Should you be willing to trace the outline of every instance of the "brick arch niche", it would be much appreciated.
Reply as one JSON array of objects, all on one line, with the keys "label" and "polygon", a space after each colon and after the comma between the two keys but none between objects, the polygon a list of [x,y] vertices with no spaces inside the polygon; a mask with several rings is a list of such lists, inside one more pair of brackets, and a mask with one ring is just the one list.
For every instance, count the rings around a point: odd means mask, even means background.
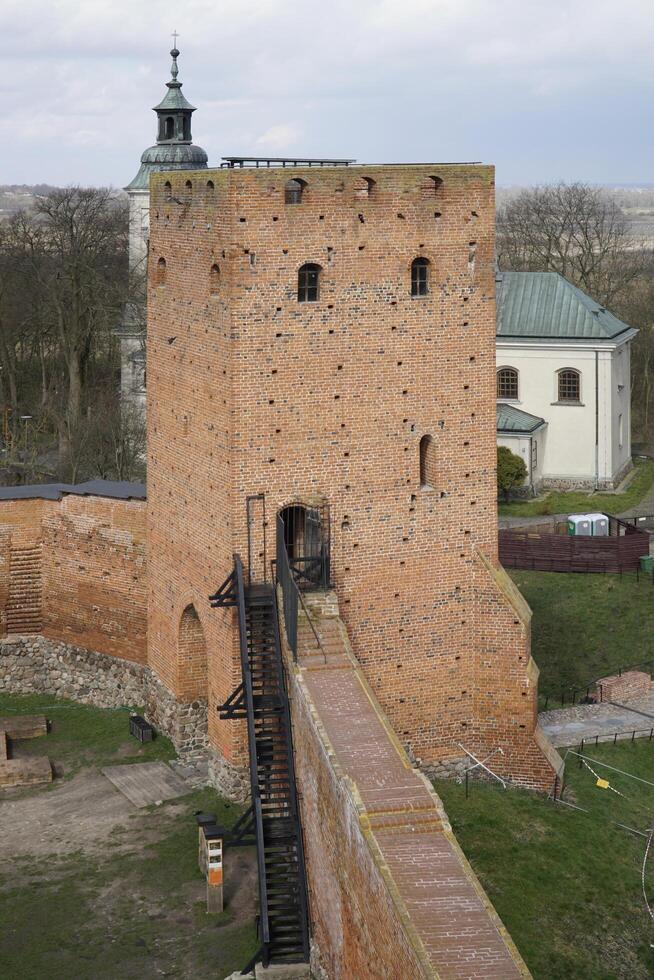
[{"label": "brick arch niche", "polygon": [[194,605],[190,603],[183,611],[180,621],[178,639],[178,661],[179,695],[182,699],[190,701],[199,698],[207,698],[207,652],[204,631],[200,620]]}]

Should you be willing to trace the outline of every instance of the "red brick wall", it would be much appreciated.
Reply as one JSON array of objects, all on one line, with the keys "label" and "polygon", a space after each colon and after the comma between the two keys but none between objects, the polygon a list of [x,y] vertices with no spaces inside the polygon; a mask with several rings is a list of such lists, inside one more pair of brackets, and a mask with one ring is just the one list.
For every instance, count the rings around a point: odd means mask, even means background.
[{"label": "red brick wall", "polygon": [[379,978],[413,978],[435,975],[425,971],[418,952],[404,929],[401,914],[381,870],[381,862],[375,860],[375,846],[363,831],[350,787],[330,756],[305,690],[292,675],[290,679],[292,699],[296,772],[301,789],[303,832],[305,842],[313,939],[320,949],[322,962],[329,978],[356,978],[360,980]]},{"label": "red brick wall", "polygon": [[180,676],[181,680],[181,695],[184,700],[191,700],[198,698],[205,698],[207,690],[207,652],[203,629],[196,611],[191,604],[184,611],[180,624],[179,647]]},{"label": "red brick wall", "polygon": [[651,675],[641,671],[628,671],[620,675],[611,675],[597,681],[594,694],[597,700],[604,701],[615,701],[619,702],[627,700],[646,697],[650,694],[652,687]]},{"label": "red brick wall", "polygon": [[[192,600],[203,622],[209,658],[210,738],[231,758],[243,750],[237,727],[218,721],[214,707],[238,682],[238,665],[231,614],[210,612],[205,598],[229,572],[234,550],[247,557],[245,502],[247,495],[266,493],[268,558],[274,553],[274,514],[295,500],[325,500],[331,508],[334,579],[356,655],[401,739],[425,761],[461,753],[454,743],[472,729],[491,743],[496,726],[487,725],[473,696],[479,652],[493,647],[485,692],[502,696],[504,726],[516,740],[531,738],[536,690],[527,686],[528,638],[500,595],[479,603],[473,566],[476,549],[497,561],[495,410],[494,185],[490,166],[369,167],[362,172],[376,181],[372,197],[362,197],[361,169],[295,170],[307,183],[301,206],[284,205],[284,186],[290,171],[219,171],[152,178],[151,272],[161,256],[166,259],[166,284],[150,288],[148,339],[149,511],[151,580],[149,627],[152,664],[166,683],[182,692],[177,635],[182,611]],[[297,270],[308,261],[322,266],[319,302],[297,303]],[[437,478],[431,488],[420,487],[419,442],[424,434],[432,435]],[[409,271],[416,255],[430,259],[430,294],[412,298]],[[212,295],[209,270],[220,265],[220,290]],[[444,181],[437,194],[430,178],[435,173]],[[173,199],[166,198],[164,179],[171,179]],[[252,532],[257,544],[263,536],[257,523]]]},{"label": "red brick wall", "polygon": [[42,543],[41,581],[32,584],[42,592],[43,635],[100,652],[142,663],[146,662],[146,629],[145,506],[144,502],[66,495],[60,501],[22,500],[0,502],[0,602],[8,590],[8,565],[2,561],[3,540],[15,549]]}]

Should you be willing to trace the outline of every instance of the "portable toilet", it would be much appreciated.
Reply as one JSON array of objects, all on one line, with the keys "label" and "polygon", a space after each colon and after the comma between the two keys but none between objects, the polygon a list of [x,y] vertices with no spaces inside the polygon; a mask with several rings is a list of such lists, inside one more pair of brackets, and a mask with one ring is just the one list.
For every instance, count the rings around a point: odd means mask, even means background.
[{"label": "portable toilet", "polygon": [[568,516],[568,535],[573,536],[592,536],[592,523],[587,514],[574,514]]},{"label": "portable toilet", "polygon": [[599,513],[592,513],[585,516],[591,521],[592,535],[595,536],[609,536],[609,520],[606,515]]}]

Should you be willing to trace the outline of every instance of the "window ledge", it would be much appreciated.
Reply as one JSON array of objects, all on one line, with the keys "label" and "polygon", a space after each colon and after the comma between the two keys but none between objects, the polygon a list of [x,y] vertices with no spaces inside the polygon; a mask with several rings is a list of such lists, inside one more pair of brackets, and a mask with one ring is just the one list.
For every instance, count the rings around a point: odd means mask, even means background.
[{"label": "window ledge", "polygon": [[566,400],[562,401],[557,401],[550,403],[553,406],[578,407],[586,407],[586,405],[580,401]]}]

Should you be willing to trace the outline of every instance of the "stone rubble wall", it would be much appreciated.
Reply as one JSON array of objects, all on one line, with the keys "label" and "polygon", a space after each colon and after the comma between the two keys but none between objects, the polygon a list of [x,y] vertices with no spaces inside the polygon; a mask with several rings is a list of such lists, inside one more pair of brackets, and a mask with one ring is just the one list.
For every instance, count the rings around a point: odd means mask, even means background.
[{"label": "stone rubble wall", "polygon": [[188,703],[178,701],[147,666],[39,636],[0,638],[0,691],[13,694],[45,693],[101,708],[131,707],[139,709],[156,729],[169,737],[183,760],[208,760],[209,782],[230,799],[242,801],[247,797],[249,783],[246,773],[231,766],[209,747],[207,732],[207,701],[201,698]]}]

